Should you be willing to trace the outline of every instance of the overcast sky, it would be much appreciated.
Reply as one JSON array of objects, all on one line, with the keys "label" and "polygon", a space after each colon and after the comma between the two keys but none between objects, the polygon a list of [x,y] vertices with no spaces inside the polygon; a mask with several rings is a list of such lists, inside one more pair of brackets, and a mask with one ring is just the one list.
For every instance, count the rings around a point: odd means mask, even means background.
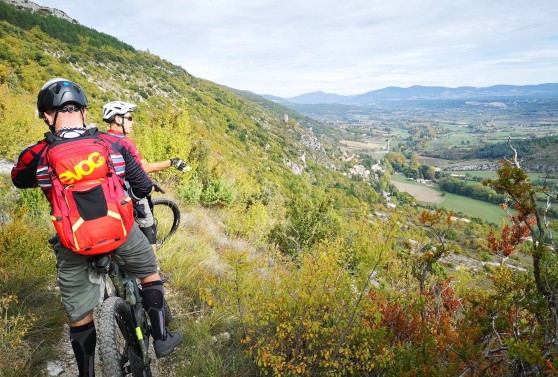
[{"label": "overcast sky", "polygon": [[182,67],[195,76],[235,88],[285,97],[316,91],[348,95],[357,94],[390,86],[435,85],[454,87],[505,84],[519,85],[558,82],[558,0],[230,0],[106,0],[86,1],[64,0],[32,0],[41,5],[58,8],[82,24],[113,36],[140,50],[146,50]]}]

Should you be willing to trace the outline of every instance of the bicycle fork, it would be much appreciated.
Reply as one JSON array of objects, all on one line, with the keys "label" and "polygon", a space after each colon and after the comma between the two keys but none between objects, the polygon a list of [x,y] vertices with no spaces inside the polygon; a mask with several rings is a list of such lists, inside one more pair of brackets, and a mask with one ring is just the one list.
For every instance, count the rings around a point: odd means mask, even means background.
[{"label": "bicycle fork", "polygon": [[132,310],[132,319],[135,326],[135,331],[138,342],[139,343],[145,365],[148,365],[150,361],[149,357],[147,344],[148,340],[143,337],[145,333],[149,334],[149,330],[142,302],[140,290],[137,283],[135,285],[131,280],[126,285],[129,291],[126,295],[126,299]]}]

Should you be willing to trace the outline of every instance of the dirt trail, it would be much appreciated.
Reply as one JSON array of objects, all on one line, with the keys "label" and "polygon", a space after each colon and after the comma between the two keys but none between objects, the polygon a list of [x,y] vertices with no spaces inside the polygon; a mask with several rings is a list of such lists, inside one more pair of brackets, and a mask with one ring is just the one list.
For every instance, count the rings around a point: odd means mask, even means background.
[{"label": "dirt trail", "polygon": [[0,159],[0,174],[5,173],[5,174],[9,174],[10,173],[14,163],[12,162],[7,161],[3,159]]},{"label": "dirt trail", "polygon": [[[56,346],[57,354],[58,354],[57,358],[48,362],[45,366],[45,375],[49,377],[73,377],[78,375],[78,371],[73,352],[69,339],[69,329],[68,325],[64,325],[64,329]],[[172,354],[164,359],[157,359],[153,352],[152,348],[150,346],[152,362],[152,372],[153,376],[160,376],[173,377],[177,376],[175,368],[173,364],[173,358]],[[97,376],[102,376],[98,354],[97,353],[95,361],[95,371]]]}]

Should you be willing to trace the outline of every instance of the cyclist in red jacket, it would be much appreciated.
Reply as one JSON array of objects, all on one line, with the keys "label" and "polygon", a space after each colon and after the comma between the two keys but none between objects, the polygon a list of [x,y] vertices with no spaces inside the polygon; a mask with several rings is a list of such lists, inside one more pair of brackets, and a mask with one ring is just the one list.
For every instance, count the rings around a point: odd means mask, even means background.
[{"label": "cyclist in red jacket", "polygon": [[[140,163],[146,173],[151,173],[164,170],[172,166],[181,171],[187,171],[191,169],[184,161],[179,158],[174,158],[167,160],[156,162],[147,162],[141,155],[134,142],[127,136],[132,132],[134,123],[132,113],[137,108],[136,104],[119,101],[111,101],[103,106],[102,119],[109,124],[107,132],[120,138],[125,142],[129,144],[134,156]],[[154,222],[154,218],[149,205],[149,196],[135,203],[134,207],[136,216],[136,220],[141,230],[146,236],[155,251],[157,247],[156,242],[157,230]]]},{"label": "cyclist in red jacket", "polygon": [[[70,327],[70,338],[79,370],[80,376],[94,376],[94,360],[96,340],[96,331],[93,319],[93,309],[101,300],[101,278],[90,265],[88,256],[76,253],[62,245],[59,239],[55,239],[53,245],[57,261],[57,278]],[[171,333],[165,327],[163,311],[164,290],[162,282],[158,273],[155,255],[149,243],[135,223],[125,242],[113,251],[114,258],[123,262],[123,268],[130,274],[139,278],[142,284],[142,292],[143,304],[149,316],[153,334],[156,357],[162,357],[168,355],[183,341],[183,335],[177,332]],[[83,90],[78,84],[64,78],[56,78],[47,82],[39,91],[37,105],[39,116],[56,136],[66,139],[77,139],[83,136],[86,131],[87,98]],[[24,188],[40,187],[51,202],[52,188],[46,158],[48,144],[45,139],[24,149],[12,170],[11,177],[15,187]],[[138,200],[148,195],[152,187],[151,181],[134,156],[129,144],[110,134],[102,133],[98,136],[111,144],[111,157],[117,174],[129,184],[128,193],[131,198]]]}]

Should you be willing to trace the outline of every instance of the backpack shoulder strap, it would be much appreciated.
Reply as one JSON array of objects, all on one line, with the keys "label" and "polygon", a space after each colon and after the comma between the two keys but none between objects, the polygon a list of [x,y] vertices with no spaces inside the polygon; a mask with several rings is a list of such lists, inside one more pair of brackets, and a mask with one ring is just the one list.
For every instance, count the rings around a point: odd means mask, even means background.
[{"label": "backpack shoulder strap", "polygon": [[98,137],[99,132],[100,132],[97,127],[89,127],[91,128],[87,128],[84,134],[84,136],[94,136]]},{"label": "backpack shoulder strap", "polygon": [[49,132],[44,133],[45,138],[44,140],[50,145],[51,145],[56,141],[58,141],[62,139],[49,131]]}]

